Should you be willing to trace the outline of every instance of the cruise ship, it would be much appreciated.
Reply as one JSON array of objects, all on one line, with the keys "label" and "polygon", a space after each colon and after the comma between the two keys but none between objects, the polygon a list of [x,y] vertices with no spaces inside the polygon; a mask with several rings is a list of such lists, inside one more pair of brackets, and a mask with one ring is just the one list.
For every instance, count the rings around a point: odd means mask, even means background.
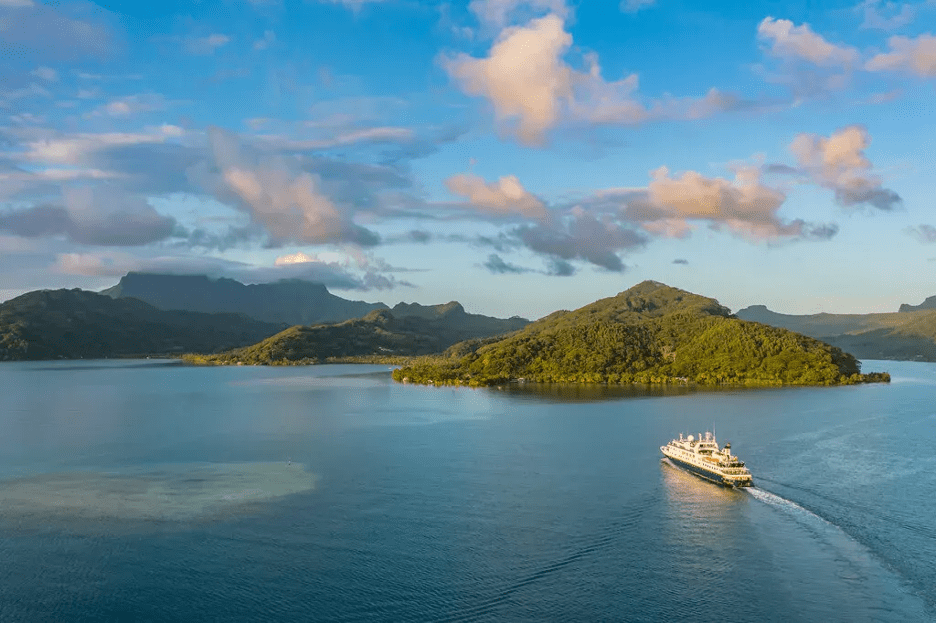
[{"label": "cruise ship", "polygon": [[681,433],[679,439],[674,439],[666,445],[660,447],[663,455],[676,465],[712,482],[729,487],[749,487],[753,485],[752,475],[743,462],[731,454],[731,444],[726,442],[724,448],[719,449],[714,435],[710,432],[706,432],[704,438],[701,433],[697,438],[691,435],[684,438]]}]

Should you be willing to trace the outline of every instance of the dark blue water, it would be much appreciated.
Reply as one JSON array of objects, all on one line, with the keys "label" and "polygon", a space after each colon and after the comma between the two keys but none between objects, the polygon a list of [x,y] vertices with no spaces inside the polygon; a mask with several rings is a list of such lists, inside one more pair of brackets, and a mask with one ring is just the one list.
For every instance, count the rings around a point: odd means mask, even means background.
[{"label": "dark blue water", "polygon": [[[694,393],[524,386],[481,390],[394,385],[385,366],[191,368],[158,361],[0,364],[0,620],[136,621],[377,620],[569,621],[934,621],[936,611],[936,364],[872,361],[864,369],[891,371],[891,385]],[[659,447],[676,434],[704,432],[713,425],[753,471],[757,488],[741,492],[722,489],[661,462]]]}]

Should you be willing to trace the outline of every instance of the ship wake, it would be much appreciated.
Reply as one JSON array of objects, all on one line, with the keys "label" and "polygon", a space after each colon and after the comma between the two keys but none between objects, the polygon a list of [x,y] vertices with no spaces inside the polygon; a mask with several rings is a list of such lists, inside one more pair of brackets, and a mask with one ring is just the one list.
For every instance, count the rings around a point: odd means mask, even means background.
[{"label": "ship wake", "polygon": [[811,511],[792,501],[762,489],[755,487],[749,487],[742,490],[758,500],[779,509],[792,515],[819,521],[829,526],[837,526]]}]

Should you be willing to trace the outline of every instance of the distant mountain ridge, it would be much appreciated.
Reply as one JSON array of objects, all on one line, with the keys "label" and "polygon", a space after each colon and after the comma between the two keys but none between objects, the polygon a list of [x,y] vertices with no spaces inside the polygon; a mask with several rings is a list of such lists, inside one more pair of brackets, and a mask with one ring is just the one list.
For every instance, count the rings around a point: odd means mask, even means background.
[{"label": "distant mountain ridge", "polygon": [[809,315],[789,315],[774,312],[762,305],[754,305],[740,310],[735,314],[738,318],[788,329],[823,341],[843,349],[859,358],[872,359],[915,360],[936,361],[936,309],[927,309],[927,302],[936,301],[936,297],[931,297],[920,306],[901,306],[901,311],[893,313],[845,314],[822,313]]},{"label": "distant mountain ridge", "polygon": [[203,275],[173,275],[130,272],[113,287],[103,290],[100,294],[115,298],[133,297],[163,310],[186,310],[209,313],[240,313],[261,321],[294,325],[310,325],[320,323],[332,323],[360,317],[375,309],[387,309],[386,304],[347,300],[332,294],[322,284],[297,279],[283,280],[271,283],[246,285],[229,278],[214,279]]},{"label": "distant mountain ridge", "polygon": [[[440,352],[456,342],[471,338],[482,338],[513,331],[530,323],[519,317],[503,319],[467,313],[459,302],[431,305],[400,303],[391,311],[386,305],[344,300],[329,293],[324,285],[296,280],[248,286],[233,280],[215,280],[202,276],[151,275],[130,273],[102,294],[79,290],[34,291],[0,304],[0,360],[119,357],[124,356],[193,353],[210,354],[259,343],[292,325],[294,331],[275,340],[275,349],[260,349],[265,355],[255,363],[264,363],[268,353],[303,353],[301,359],[314,360],[330,357],[397,354],[406,355]],[[358,313],[356,317],[333,323],[321,319]],[[173,310],[158,307],[137,297],[148,297]],[[274,322],[259,320],[246,312],[266,318],[286,319]],[[205,312],[217,308],[235,310],[228,312]]]},{"label": "distant mountain ridge", "polygon": [[936,310],[936,295],[927,297],[921,304],[915,306],[910,304],[901,304],[899,307],[899,312],[908,312],[926,310]]},{"label": "distant mountain ridge", "polygon": [[285,325],[262,322],[239,314],[212,314],[188,311],[165,311],[133,298],[115,299],[88,291],[63,289],[30,292],[0,304],[0,360],[28,360],[118,357],[139,355],[178,354],[189,351],[216,351],[251,344],[283,329]]}]

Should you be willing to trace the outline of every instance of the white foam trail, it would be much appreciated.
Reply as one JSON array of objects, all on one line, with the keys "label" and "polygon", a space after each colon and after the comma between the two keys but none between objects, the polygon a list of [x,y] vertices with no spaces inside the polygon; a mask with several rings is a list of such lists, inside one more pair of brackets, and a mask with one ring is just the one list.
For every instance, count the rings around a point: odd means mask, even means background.
[{"label": "white foam trail", "polygon": [[779,508],[785,511],[806,516],[812,519],[818,520],[827,525],[836,526],[816,514],[789,500],[761,489],[754,487],[742,489],[746,492],[762,502]]}]

